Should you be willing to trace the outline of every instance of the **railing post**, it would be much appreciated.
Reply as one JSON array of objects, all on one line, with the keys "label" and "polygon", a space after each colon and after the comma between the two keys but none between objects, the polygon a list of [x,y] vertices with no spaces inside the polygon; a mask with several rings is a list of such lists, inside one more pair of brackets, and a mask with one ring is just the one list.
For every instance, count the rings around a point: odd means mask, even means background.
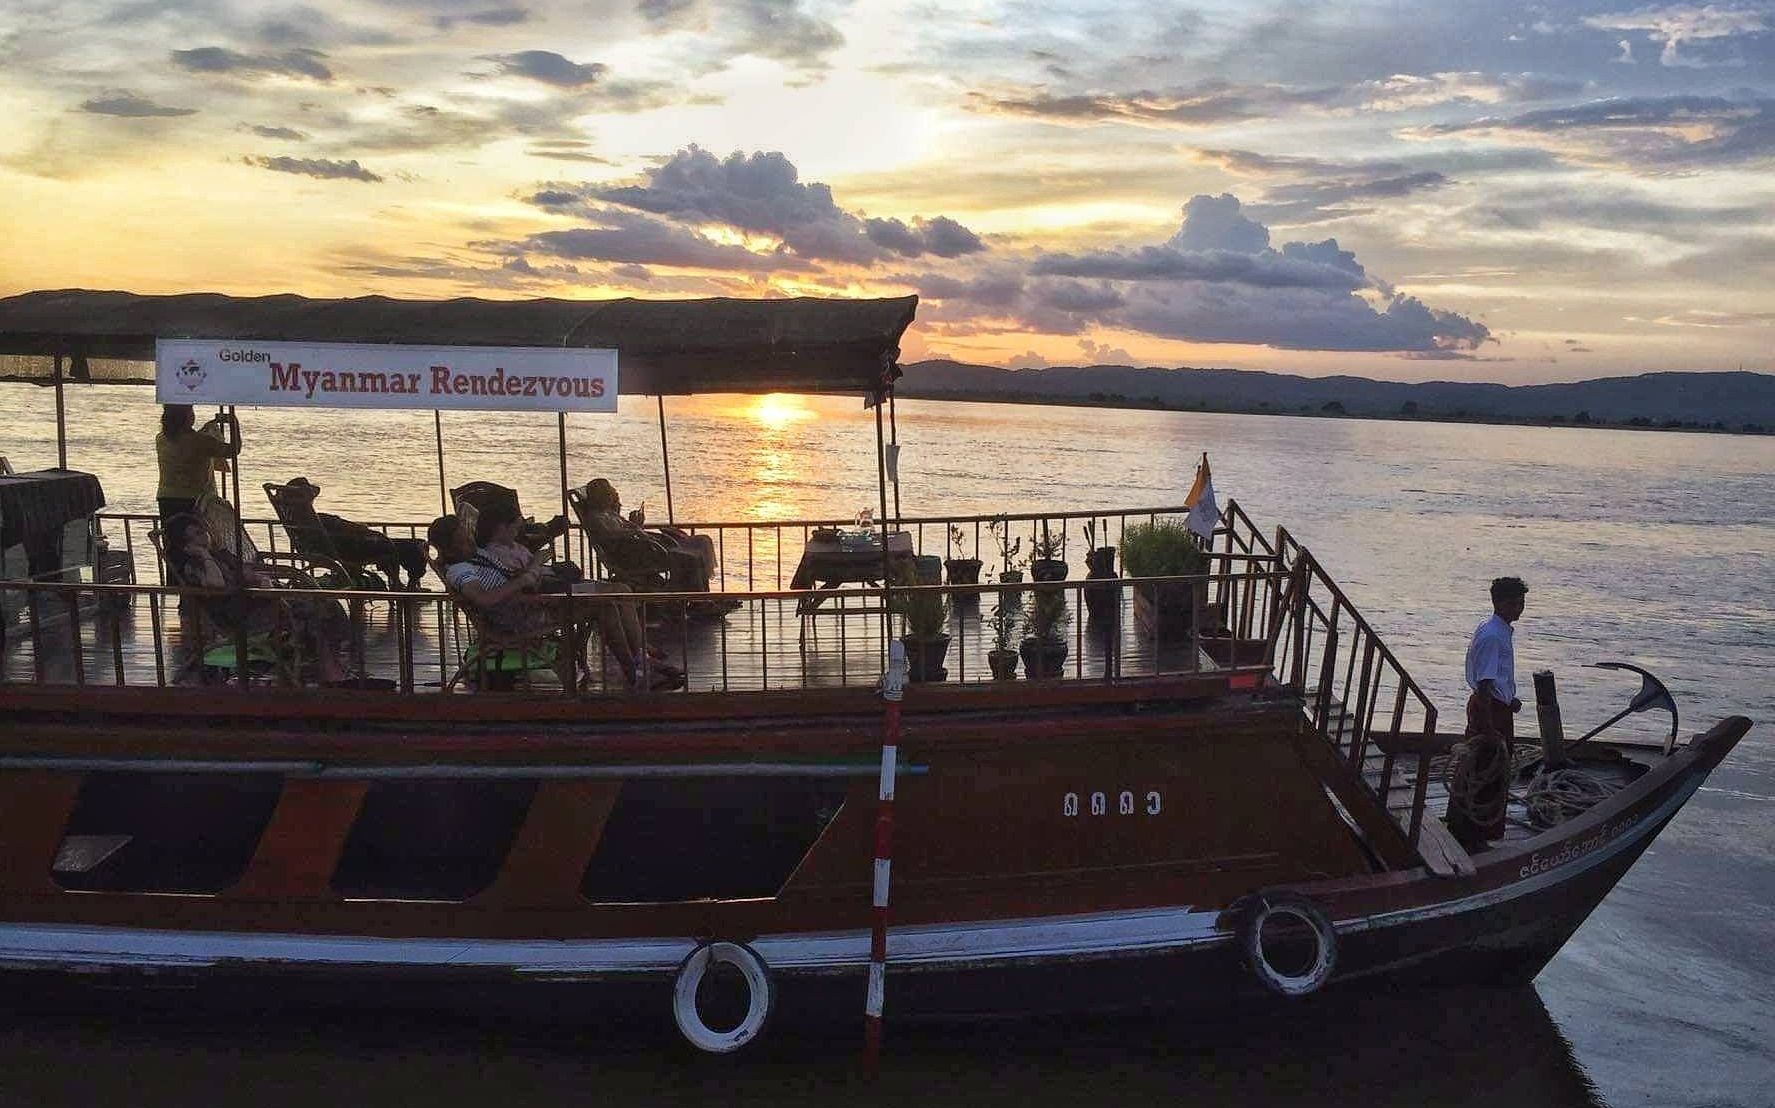
[{"label": "railing post", "polygon": [[1374,641],[1371,633],[1363,638],[1365,643],[1355,701],[1355,713],[1352,718],[1353,728],[1350,762],[1360,773],[1368,732],[1368,716],[1371,706],[1370,672],[1374,659]]},{"label": "railing post", "polygon": [[1332,622],[1328,624],[1314,713],[1317,725],[1321,733],[1335,749],[1339,748],[1339,734],[1341,727],[1334,731],[1330,715],[1339,634],[1335,622],[1336,610],[1334,606]]},{"label": "railing post", "polygon": [[1298,581],[1299,585],[1294,597],[1294,633],[1291,683],[1297,695],[1304,698],[1306,687],[1308,632],[1308,590],[1310,586],[1309,572],[1305,559],[1301,558],[1297,562]]},{"label": "railing post", "polygon": [[1425,753],[1420,753],[1408,834],[1408,843],[1413,850],[1417,848],[1425,805],[1431,756],[1427,752],[1429,740],[1434,736],[1437,714],[1434,706],[1426,705],[1424,736],[1426,742]]}]

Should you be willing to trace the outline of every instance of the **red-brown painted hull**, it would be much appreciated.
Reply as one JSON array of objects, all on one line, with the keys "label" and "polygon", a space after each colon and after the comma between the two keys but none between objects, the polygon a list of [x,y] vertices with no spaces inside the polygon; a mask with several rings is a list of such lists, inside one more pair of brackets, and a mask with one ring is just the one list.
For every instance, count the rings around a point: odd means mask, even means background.
[{"label": "red-brown painted hull", "polygon": [[[1250,800],[1215,803],[1239,778],[1216,775],[1196,806],[1180,802],[1209,762],[1190,760],[1224,742],[1248,760],[1256,749],[1281,779],[1298,736],[1274,729],[1284,710],[1257,702],[1232,708],[1224,702],[1092,717],[1071,729],[1058,719],[1020,748],[958,724],[910,756],[933,771],[902,788],[902,820],[928,833],[902,840],[907,877],[890,938],[889,1009],[895,1016],[955,1017],[1215,1005],[1265,996],[1236,954],[1226,908],[1242,893],[1283,884],[1315,898],[1337,925],[1337,987],[1400,980],[1491,982],[1529,979],[1551,957],[1750,726],[1731,719],[1655,765],[1637,781],[1586,815],[1520,844],[1482,854],[1472,877],[1440,879],[1417,867],[1374,873],[1358,860],[1340,877],[1314,881],[1301,862],[1323,846],[1272,850],[1277,858],[1216,867],[1165,846],[1189,835],[1220,834],[1214,859],[1247,859],[1238,830],[1254,818]],[[778,897],[745,902],[570,906],[559,898],[559,880],[574,877],[590,846],[563,852],[555,842],[609,807],[609,783],[574,779],[531,813],[513,849],[539,864],[508,866],[491,888],[465,904],[347,903],[323,890],[328,867],[294,845],[315,842],[317,827],[345,831],[353,793],[330,784],[289,782],[274,817],[306,832],[267,838],[239,883],[213,898],[68,892],[44,884],[42,866],[60,838],[59,824],[8,831],[0,963],[12,969],[105,969],[167,977],[289,976],[429,982],[448,989],[503,982],[551,983],[574,989],[576,1011],[664,1004],[676,963],[703,938],[748,941],[778,981],[781,1018],[853,1018],[860,1009],[867,953],[867,805],[829,823],[815,849]],[[1066,836],[1088,825],[1062,813],[1068,773],[1102,776],[1106,795],[1162,793],[1190,816],[1159,836],[1128,831],[1089,843],[1070,847],[1086,863],[1096,851],[1119,864],[1065,866]],[[14,806],[69,804],[70,775],[41,770],[0,773]],[[872,780],[856,777],[846,802],[873,794]],[[1127,813],[1127,829],[1164,814]],[[965,809],[988,798],[1000,806],[984,814]]]}]

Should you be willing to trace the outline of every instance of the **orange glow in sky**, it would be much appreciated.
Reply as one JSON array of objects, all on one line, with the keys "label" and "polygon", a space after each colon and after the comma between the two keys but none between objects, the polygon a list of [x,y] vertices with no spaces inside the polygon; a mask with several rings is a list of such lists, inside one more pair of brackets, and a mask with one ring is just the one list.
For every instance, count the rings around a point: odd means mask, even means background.
[{"label": "orange glow in sky", "polygon": [[[59,288],[439,297],[921,296],[902,360],[936,357],[1012,366],[1112,364],[1222,366],[1322,375],[1540,382],[1662,370],[1775,369],[1767,289],[1775,282],[1775,17],[1764,4],[1622,4],[1545,0],[1531,8],[1451,0],[1300,7],[1285,0],[1055,5],[979,0],[909,7],[900,0],[425,0],[10,0],[0,4],[0,294]],[[770,397],[752,414],[774,427],[806,416]]]}]

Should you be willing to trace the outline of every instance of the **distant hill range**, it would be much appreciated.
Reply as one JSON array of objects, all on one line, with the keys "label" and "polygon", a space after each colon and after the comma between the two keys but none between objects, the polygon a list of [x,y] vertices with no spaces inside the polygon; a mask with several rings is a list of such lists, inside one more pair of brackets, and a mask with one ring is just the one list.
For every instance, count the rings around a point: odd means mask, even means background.
[{"label": "distant hill range", "polygon": [[1646,427],[1697,427],[1737,431],[1775,431],[1775,375],[1746,372],[1663,372],[1569,383],[1513,386],[1456,382],[1396,383],[1351,376],[1313,377],[1236,369],[1153,368],[1107,365],[1012,370],[932,359],[908,365],[896,391],[903,397],[1249,412],[1485,421],[1625,424]]}]

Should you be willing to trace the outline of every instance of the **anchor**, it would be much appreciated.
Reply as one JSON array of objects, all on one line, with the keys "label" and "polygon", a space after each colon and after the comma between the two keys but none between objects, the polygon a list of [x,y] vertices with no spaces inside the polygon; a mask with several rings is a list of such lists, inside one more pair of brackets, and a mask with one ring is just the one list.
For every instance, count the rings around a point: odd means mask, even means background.
[{"label": "anchor", "polygon": [[1625,662],[1607,661],[1588,664],[1590,668],[1627,671],[1639,674],[1642,679],[1641,687],[1633,697],[1628,706],[1595,728],[1560,750],[1560,761],[1564,760],[1575,748],[1631,715],[1653,709],[1667,710],[1671,716],[1669,737],[1665,741],[1663,754],[1669,757],[1674,751],[1679,731],[1679,717],[1676,703],[1664,684],[1648,670]]}]

